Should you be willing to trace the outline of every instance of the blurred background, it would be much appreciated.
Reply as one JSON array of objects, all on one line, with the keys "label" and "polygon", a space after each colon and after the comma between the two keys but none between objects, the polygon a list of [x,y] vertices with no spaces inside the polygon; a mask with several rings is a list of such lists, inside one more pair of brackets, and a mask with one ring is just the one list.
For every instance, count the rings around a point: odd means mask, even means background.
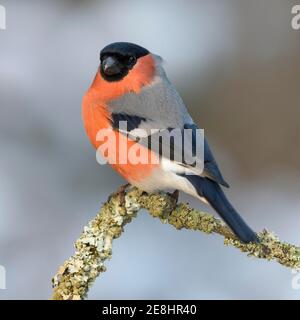
[{"label": "blurred background", "polygon": [[[137,43],[162,56],[170,79],[175,84],[194,118],[205,131],[225,178],[231,185],[228,196],[253,228],[260,231],[264,228],[275,231],[283,240],[300,244],[300,156],[299,139],[300,105],[300,32],[291,28],[291,9],[295,2],[284,0],[251,0],[144,1],[116,0],[111,1],[77,0],[32,1],[0,0],[7,10],[7,30],[0,32],[0,178],[0,265],[5,266],[7,275],[7,290],[0,290],[0,299],[48,299],[51,294],[51,279],[60,264],[74,252],[73,244],[87,221],[95,216],[104,200],[124,181],[107,166],[100,166],[96,161],[95,153],[86,136],[81,120],[81,101],[95,74],[99,61],[99,52],[106,44],[116,41],[128,41]],[[224,247],[220,237],[188,231],[178,231],[153,219],[144,211],[128,226],[121,238],[115,241],[112,260],[107,263],[107,272],[97,279],[89,295],[90,299],[168,298],[173,299],[300,299],[300,291],[292,288],[293,272],[277,264],[248,257],[233,248]],[[182,194],[180,200],[210,212],[213,210]]]}]

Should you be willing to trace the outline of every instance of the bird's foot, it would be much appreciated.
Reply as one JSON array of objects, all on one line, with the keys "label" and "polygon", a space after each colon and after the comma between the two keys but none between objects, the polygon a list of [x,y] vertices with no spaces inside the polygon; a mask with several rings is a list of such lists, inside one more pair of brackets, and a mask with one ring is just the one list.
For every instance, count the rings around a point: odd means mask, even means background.
[{"label": "bird's foot", "polygon": [[119,199],[121,206],[124,206],[125,204],[125,198],[126,192],[125,192],[127,188],[130,184],[128,183],[126,184],[125,184],[119,187],[117,193],[119,197]]},{"label": "bird's foot", "polygon": [[179,196],[179,190],[175,190],[172,194],[170,194],[171,199],[172,197],[173,202],[173,206],[172,211],[176,209],[174,208],[176,208]]}]

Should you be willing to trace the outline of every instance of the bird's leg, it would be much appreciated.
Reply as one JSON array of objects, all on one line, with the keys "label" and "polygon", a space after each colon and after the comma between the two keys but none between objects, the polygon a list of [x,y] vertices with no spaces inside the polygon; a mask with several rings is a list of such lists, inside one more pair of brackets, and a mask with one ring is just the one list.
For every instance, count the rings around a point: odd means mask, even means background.
[{"label": "bird's leg", "polygon": [[131,184],[127,183],[123,185],[118,188],[117,194],[119,195],[119,199],[121,206],[124,206],[125,204],[125,194],[126,188]]},{"label": "bird's leg", "polygon": [[172,210],[172,211],[175,210],[178,200],[179,196],[179,190],[176,190],[170,195],[174,202],[174,206]]},{"label": "bird's leg", "polygon": [[174,200],[177,204],[179,195],[179,190],[175,190],[171,195],[172,199],[174,199]]}]

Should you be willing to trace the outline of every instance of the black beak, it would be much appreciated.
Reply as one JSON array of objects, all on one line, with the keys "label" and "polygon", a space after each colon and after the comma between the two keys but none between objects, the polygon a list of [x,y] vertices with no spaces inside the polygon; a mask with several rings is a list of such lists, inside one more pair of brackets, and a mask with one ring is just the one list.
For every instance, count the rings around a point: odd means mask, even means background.
[{"label": "black beak", "polygon": [[102,69],[105,75],[110,76],[112,76],[120,73],[121,71],[120,67],[119,66],[118,62],[115,58],[111,57],[106,57],[102,62]]}]

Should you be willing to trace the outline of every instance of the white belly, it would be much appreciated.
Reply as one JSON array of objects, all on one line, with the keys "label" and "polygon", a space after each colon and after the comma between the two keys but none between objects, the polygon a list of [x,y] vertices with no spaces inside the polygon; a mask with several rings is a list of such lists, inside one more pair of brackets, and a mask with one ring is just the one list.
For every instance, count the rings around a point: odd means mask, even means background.
[{"label": "white belly", "polygon": [[134,182],[132,184],[144,191],[151,193],[157,191],[162,191],[177,190],[182,191],[206,203],[207,203],[206,199],[199,196],[194,187],[187,179],[177,174],[165,167],[161,166],[160,168],[154,170],[152,175],[142,181]]}]

